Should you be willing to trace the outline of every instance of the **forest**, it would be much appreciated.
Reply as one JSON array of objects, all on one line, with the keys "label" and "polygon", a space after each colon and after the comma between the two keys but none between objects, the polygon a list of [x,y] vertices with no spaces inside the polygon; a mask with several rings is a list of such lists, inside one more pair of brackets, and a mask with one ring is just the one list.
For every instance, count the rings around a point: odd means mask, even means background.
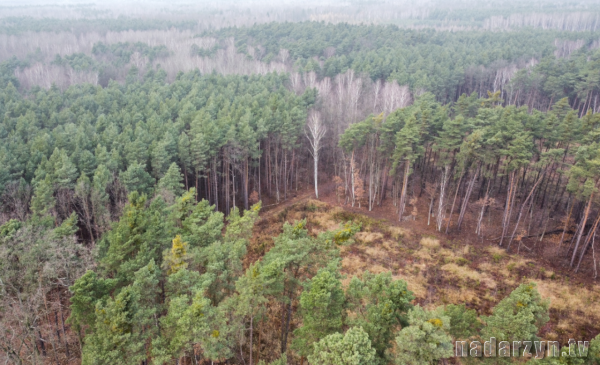
[{"label": "forest", "polygon": [[[345,3],[198,2],[157,2],[144,8],[134,1],[123,5],[33,2],[0,6],[0,362],[7,364],[205,364],[282,365],[461,364],[482,363],[600,364],[600,292],[595,239],[600,228],[600,8],[592,1],[556,2],[546,0],[529,3],[453,2],[352,1]],[[502,352],[490,357],[482,343],[493,337],[501,341],[546,341],[548,355]],[[462,341],[479,341],[464,357],[458,350]],[[581,341],[575,354],[570,345],[572,339]]]}]

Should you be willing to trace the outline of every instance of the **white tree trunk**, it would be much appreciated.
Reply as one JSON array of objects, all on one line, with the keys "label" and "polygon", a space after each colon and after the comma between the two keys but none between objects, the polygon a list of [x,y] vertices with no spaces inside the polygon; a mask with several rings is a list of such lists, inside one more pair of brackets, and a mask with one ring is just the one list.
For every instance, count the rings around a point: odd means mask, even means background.
[{"label": "white tree trunk", "polygon": [[319,198],[318,189],[318,163],[319,155],[318,150],[314,150],[314,156],[313,154],[314,160],[314,179],[315,195],[317,199]]},{"label": "white tree trunk", "polygon": [[445,196],[447,183],[449,175],[449,165],[445,165],[444,169],[443,169],[440,187],[440,193],[438,205],[438,210],[436,220],[436,227],[438,231],[441,231],[441,227],[442,227],[445,216]]},{"label": "white tree trunk", "polygon": [[321,143],[322,138],[325,136],[326,130],[325,126],[322,124],[320,114],[314,110],[310,112],[305,131],[306,136],[310,143],[311,147],[310,151],[313,157],[314,161],[314,179],[315,195],[318,200],[318,169],[319,151],[322,146]]}]

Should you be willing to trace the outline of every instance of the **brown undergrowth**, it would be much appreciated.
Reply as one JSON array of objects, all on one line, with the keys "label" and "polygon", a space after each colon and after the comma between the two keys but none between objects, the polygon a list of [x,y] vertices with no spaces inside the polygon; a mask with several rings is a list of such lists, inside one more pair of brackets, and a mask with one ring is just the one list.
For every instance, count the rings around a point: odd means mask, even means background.
[{"label": "brown undergrowth", "polygon": [[309,232],[315,235],[324,231],[338,228],[340,224],[349,221],[361,224],[361,231],[357,233],[353,244],[341,248],[343,283],[347,284],[352,276],[359,275],[366,271],[377,273],[390,271],[394,278],[406,280],[409,288],[415,294],[415,304],[433,308],[441,305],[465,303],[468,307],[476,309],[480,315],[489,315],[493,307],[521,283],[535,281],[542,297],[550,299],[550,323],[542,329],[540,335],[547,339],[567,342],[569,338],[590,339],[600,331],[600,288],[596,285],[585,285],[582,281],[572,280],[573,274],[568,272],[556,272],[542,260],[508,253],[503,249],[492,243],[479,242],[468,244],[441,234],[423,234],[409,228],[397,226],[385,219],[374,219],[364,214],[310,199],[305,199],[264,217],[256,226],[246,264],[257,260],[273,246],[273,238],[280,233],[284,222],[306,219]]}]

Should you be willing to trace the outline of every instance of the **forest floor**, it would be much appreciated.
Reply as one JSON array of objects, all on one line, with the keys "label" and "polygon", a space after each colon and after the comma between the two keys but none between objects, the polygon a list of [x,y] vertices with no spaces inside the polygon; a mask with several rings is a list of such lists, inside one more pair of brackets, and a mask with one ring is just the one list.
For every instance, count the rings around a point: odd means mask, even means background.
[{"label": "forest floor", "polygon": [[[424,196],[413,206],[407,207],[408,213],[416,207],[417,214],[414,221],[399,222],[395,207],[389,198],[372,210],[338,204],[332,182],[321,186],[319,200],[315,200],[314,189],[305,189],[293,192],[288,200],[275,205],[267,203],[256,226],[248,257],[249,263],[259,259],[272,245],[272,238],[279,234],[284,222],[305,219],[310,232],[314,234],[339,227],[341,223],[350,220],[362,223],[353,245],[342,247],[342,272],[346,275],[345,284],[354,276],[367,270],[376,273],[390,271],[395,279],[405,279],[416,297],[415,303],[431,308],[439,305],[465,303],[468,307],[476,309],[480,315],[489,315],[493,307],[521,283],[534,281],[542,297],[550,300],[550,322],[539,332],[543,340],[557,340],[564,344],[571,338],[578,340],[590,340],[600,332],[600,290],[591,261],[576,274],[568,268],[568,261],[555,259],[560,234],[548,235],[540,242],[539,235],[522,240],[532,251],[522,248],[517,255],[518,242],[514,242],[510,253],[498,246],[498,240],[480,239],[474,232],[478,207],[473,204],[466,216],[462,231],[456,231],[451,225],[449,235],[435,230],[435,217],[427,224],[428,201]],[[491,212],[485,216],[485,237],[498,237],[502,211],[502,207],[492,206]],[[551,222],[546,230],[559,226],[560,222]],[[458,215],[456,211],[453,216],[454,223]],[[569,244],[569,235],[565,240]]]}]

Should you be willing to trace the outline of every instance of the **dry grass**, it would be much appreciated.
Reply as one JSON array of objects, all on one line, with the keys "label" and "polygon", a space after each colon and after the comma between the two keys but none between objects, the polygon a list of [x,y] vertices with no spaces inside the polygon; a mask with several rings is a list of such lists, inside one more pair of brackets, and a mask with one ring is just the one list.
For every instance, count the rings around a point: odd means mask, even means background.
[{"label": "dry grass", "polygon": [[459,259],[463,257],[459,255],[454,251],[449,249],[445,249],[443,248],[438,251],[439,256],[445,260],[446,262],[458,260]]},{"label": "dry grass", "polygon": [[522,268],[526,267],[528,263],[531,263],[531,261],[522,258],[517,256],[511,256],[509,261],[507,263],[503,264],[507,269],[507,270],[511,271]]},{"label": "dry grass", "polygon": [[428,249],[424,248],[414,253],[414,256],[422,260],[429,261],[433,260],[431,253]]},{"label": "dry grass", "polygon": [[398,250],[399,248],[399,246],[397,242],[389,241],[390,240],[383,242],[382,247],[384,247],[387,251],[394,252]]},{"label": "dry grass", "polygon": [[557,333],[552,331],[544,334],[544,339],[551,341],[559,340],[558,339],[559,337]]},{"label": "dry grass", "polygon": [[484,274],[483,273],[481,281],[486,287],[490,289],[494,289],[497,287],[497,283],[491,276]]},{"label": "dry grass", "polygon": [[429,249],[434,250],[440,247],[440,243],[439,240],[436,239],[431,237],[424,237],[420,240],[420,244],[425,247]]},{"label": "dry grass", "polygon": [[451,304],[459,304],[468,303],[479,304],[480,300],[479,296],[474,290],[468,289],[459,289],[461,290],[453,289],[445,289],[440,292],[440,296],[442,300],[446,303]]},{"label": "dry grass", "polygon": [[422,299],[426,298],[427,294],[427,290],[428,284],[427,279],[420,273],[415,275],[413,274],[398,274],[393,276],[393,279],[398,280],[404,280],[407,282],[407,286],[410,291],[412,291],[415,298]]},{"label": "dry grass", "polygon": [[554,274],[555,275],[554,271],[550,270],[546,271],[544,271],[543,276],[544,274],[545,278],[549,279],[553,278]]},{"label": "dry grass", "polygon": [[486,248],[486,250],[489,254],[492,261],[498,263],[505,259],[507,256],[507,254],[505,250],[497,246],[490,246]]},{"label": "dry grass", "polygon": [[325,208],[329,208],[329,205],[325,202],[319,200],[309,199],[306,202],[306,206],[308,207]]},{"label": "dry grass", "polygon": [[542,297],[550,299],[550,308],[558,311],[569,321],[565,326],[572,329],[574,324],[597,324],[600,319],[600,288],[596,287],[592,290],[585,288],[578,288],[568,284],[564,284],[553,281],[534,280]]},{"label": "dry grass", "polygon": [[359,257],[354,255],[347,255],[342,260],[342,268],[346,273],[351,274],[359,274],[363,272],[366,266],[366,262]]},{"label": "dry grass", "polygon": [[466,244],[468,245],[465,245],[462,251],[463,255],[468,255],[470,252],[470,245]]},{"label": "dry grass", "polygon": [[388,226],[387,229],[390,234],[392,238],[398,240],[403,237],[409,237],[410,235],[410,231],[404,229],[399,227],[393,226]]},{"label": "dry grass", "polygon": [[566,319],[560,319],[556,327],[556,329],[560,331],[561,332],[567,332],[571,329],[572,325],[571,321]]},{"label": "dry grass", "polygon": [[495,271],[496,271],[496,267],[490,263],[486,262],[479,264],[478,267],[480,270],[488,272]]},{"label": "dry grass", "polygon": [[358,232],[355,236],[356,239],[362,243],[366,244],[370,244],[376,241],[381,240],[384,238],[383,234],[378,232]]},{"label": "dry grass", "polygon": [[316,233],[320,233],[333,230],[336,230],[340,228],[340,222],[334,219],[333,217],[335,209],[327,212],[314,212],[310,213],[310,223],[316,224],[317,228],[312,230]]},{"label": "dry grass", "polygon": [[444,265],[440,268],[447,272],[464,283],[466,283],[470,280],[475,282],[484,284],[487,287],[491,289],[496,288],[497,284],[492,277],[484,273],[480,273],[465,266],[459,266],[453,263],[448,264]]},{"label": "dry grass", "polygon": [[493,264],[488,262],[484,262],[479,264],[478,263],[478,268],[482,271],[492,274],[498,274],[504,277],[505,278],[509,278],[512,276],[511,272],[507,269],[505,265]]},{"label": "dry grass", "polygon": [[493,245],[486,248],[486,249],[491,255],[495,255],[506,256],[506,251],[503,249],[495,245]]},{"label": "dry grass", "polygon": [[378,274],[391,271],[389,269],[384,267],[385,266],[377,265],[371,265],[368,267],[368,271],[375,274]]},{"label": "dry grass", "polygon": [[475,281],[480,281],[482,277],[480,273],[474,270],[468,268],[464,266],[459,266],[453,263],[448,264],[444,265],[440,268],[449,273],[455,277],[462,280],[466,280],[467,279]]},{"label": "dry grass", "polygon": [[367,247],[365,250],[365,254],[371,258],[377,260],[384,260],[388,258],[389,256],[389,252],[379,246],[373,246],[371,247]]}]

